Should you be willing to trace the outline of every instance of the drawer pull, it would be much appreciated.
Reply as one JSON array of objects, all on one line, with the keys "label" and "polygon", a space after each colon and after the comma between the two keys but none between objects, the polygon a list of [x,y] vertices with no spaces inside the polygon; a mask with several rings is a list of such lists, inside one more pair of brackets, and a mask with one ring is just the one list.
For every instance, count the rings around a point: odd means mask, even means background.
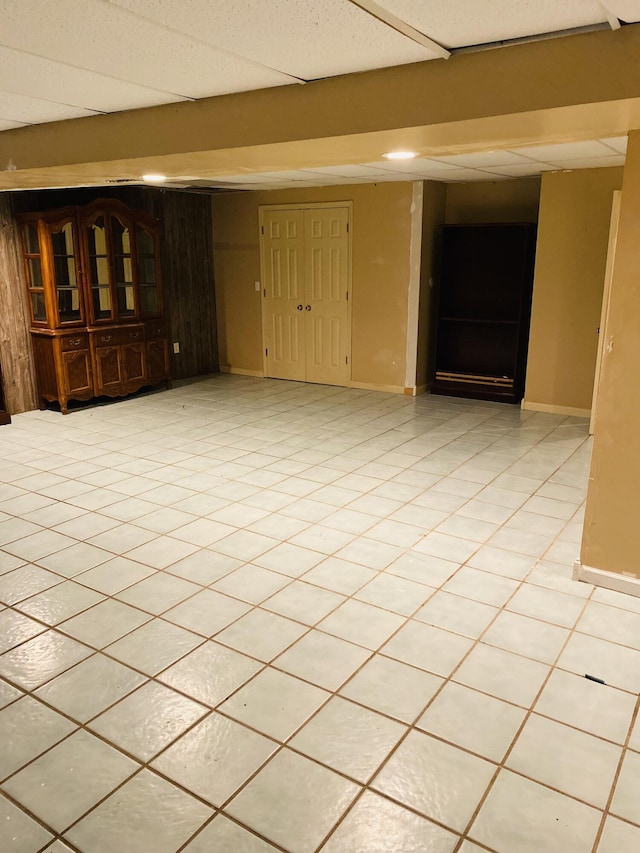
[{"label": "drawer pull", "polygon": [[109,335],[101,335],[100,338],[100,342],[103,343],[107,343],[111,341],[113,336]]},{"label": "drawer pull", "polygon": [[83,338],[69,338],[68,341],[69,346],[72,346],[77,347],[81,346],[83,342]]},{"label": "drawer pull", "polygon": [[139,339],[140,337],[140,333],[139,331],[137,332],[129,332],[129,338],[135,340]]}]

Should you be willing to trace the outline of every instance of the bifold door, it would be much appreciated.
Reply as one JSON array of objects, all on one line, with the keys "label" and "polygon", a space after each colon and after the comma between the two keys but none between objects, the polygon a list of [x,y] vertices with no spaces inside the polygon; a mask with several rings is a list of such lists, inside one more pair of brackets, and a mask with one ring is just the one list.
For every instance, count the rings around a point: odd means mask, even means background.
[{"label": "bifold door", "polygon": [[321,208],[298,209],[264,209],[261,232],[263,272],[263,325],[266,373],[270,377],[346,386],[349,378],[349,207]]}]

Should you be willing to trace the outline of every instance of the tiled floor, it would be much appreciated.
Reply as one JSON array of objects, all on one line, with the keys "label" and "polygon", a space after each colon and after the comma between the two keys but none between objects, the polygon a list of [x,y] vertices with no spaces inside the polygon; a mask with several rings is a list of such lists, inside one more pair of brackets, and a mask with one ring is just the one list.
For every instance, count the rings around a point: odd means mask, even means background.
[{"label": "tiled floor", "polygon": [[501,405],[423,396],[417,398],[219,375],[165,392],[71,413],[33,412],[0,429],[0,777],[0,851],[106,853],[265,853],[276,850],[298,853],[480,853],[622,853],[640,850],[640,722],[635,722],[640,684],[640,600],[572,582],[571,563],[578,554],[589,451],[585,422]]}]

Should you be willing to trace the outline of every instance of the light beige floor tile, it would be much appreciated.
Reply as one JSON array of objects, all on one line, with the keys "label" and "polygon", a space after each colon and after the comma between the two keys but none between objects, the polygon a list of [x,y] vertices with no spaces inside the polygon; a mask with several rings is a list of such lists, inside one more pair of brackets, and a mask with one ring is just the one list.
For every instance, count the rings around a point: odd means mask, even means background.
[{"label": "light beige floor tile", "polygon": [[326,689],[337,690],[371,655],[371,651],[325,634],[314,629],[299,640],[272,663],[276,667]]},{"label": "light beige floor tile", "polygon": [[53,835],[24,812],[9,801],[4,798],[0,802],[0,849],[7,851],[21,851],[21,853],[37,853],[49,841],[53,839]]},{"label": "light beige floor tile", "polygon": [[627,693],[610,686],[593,682],[581,676],[556,669],[552,673],[535,707],[536,712],[603,738],[608,739],[620,744],[625,742],[634,710],[636,698],[633,694]]},{"label": "light beige floor tile", "polygon": [[43,591],[63,582],[65,578],[36,566],[27,565],[8,572],[0,576],[0,602],[9,605],[15,604]]},{"label": "light beige floor tile", "polygon": [[215,850],[243,853],[274,853],[276,848],[244,829],[221,814],[218,814],[211,823],[190,842],[184,849],[185,853],[210,853]]},{"label": "light beige floor tile", "polygon": [[53,631],[48,630],[0,656],[0,674],[26,690],[32,690],[92,654],[93,650],[86,646]]},{"label": "light beige floor tile", "polygon": [[106,654],[150,676],[155,675],[191,651],[203,642],[202,637],[162,620],[155,619],[138,628],[105,648]]},{"label": "light beige floor tile", "polygon": [[163,672],[160,678],[164,683],[207,705],[215,706],[248,681],[263,666],[259,662],[214,642],[209,641]]},{"label": "light beige floor tile", "polygon": [[125,850],[129,853],[173,853],[185,843],[213,813],[212,809],[149,771],[143,770],[69,831],[68,839],[81,850],[90,850],[94,853],[112,853],[116,850]]},{"label": "light beige floor tile", "polygon": [[212,585],[215,590],[254,604],[259,604],[279,590],[291,583],[291,577],[248,564],[233,571]]},{"label": "light beige floor tile", "polygon": [[251,608],[248,604],[215,591],[207,589],[203,589],[195,595],[163,614],[164,619],[207,637],[211,637],[247,612]]},{"label": "light beige floor tile", "polygon": [[346,599],[342,595],[302,581],[294,581],[262,603],[262,607],[291,619],[295,619],[308,625],[314,625],[341,604]]},{"label": "light beige floor tile", "polygon": [[640,827],[624,822],[613,817],[609,816],[606,820],[605,826],[597,849],[598,853],[622,853],[628,851],[631,853],[639,848],[640,844]]},{"label": "light beige floor tile", "polygon": [[137,770],[137,764],[97,738],[84,731],[78,731],[4,783],[5,790],[32,813],[58,832],[62,831]]},{"label": "light beige floor tile", "polygon": [[89,725],[90,729],[104,738],[145,763],[178,737],[188,728],[207,712],[206,708],[160,684],[148,682],[92,721]]},{"label": "light beige floor tile", "polygon": [[438,675],[449,676],[474,644],[472,640],[411,619],[405,626],[380,649],[381,653]]},{"label": "light beige floor tile", "polygon": [[3,747],[0,753],[0,779],[4,779],[18,770],[34,758],[71,733],[76,727],[72,722],[29,696],[25,696],[17,701],[0,711],[0,730]]},{"label": "light beige floor tile", "polygon": [[506,611],[502,611],[483,636],[483,642],[533,659],[552,664],[556,659],[569,635],[569,631],[561,627]]},{"label": "light beige floor tile", "polygon": [[104,599],[103,595],[93,590],[72,581],[66,581],[17,604],[16,607],[26,614],[48,625],[55,625],[91,607]]},{"label": "light beige floor tile", "polygon": [[413,722],[444,681],[439,677],[380,655],[376,655],[340,690],[341,694],[373,709],[406,722]]},{"label": "light beige floor tile", "polygon": [[348,850],[363,853],[381,853],[382,849],[398,851],[430,851],[430,853],[451,853],[456,845],[458,837],[414,813],[370,791],[366,791],[351,810],[323,848],[326,853],[343,853]]},{"label": "light beige floor tile", "polygon": [[[621,754],[621,747],[534,714],[528,720],[506,762],[506,766],[555,789],[600,808],[605,807]],[[585,767],[589,767],[589,772],[584,772]]]},{"label": "light beige floor tile", "polygon": [[373,650],[378,649],[406,620],[401,616],[356,600],[347,600],[332,613],[320,622],[317,627],[321,630],[348,641]]},{"label": "light beige floor tile", "polygon": [[413,614],[433,593],[432,588],[396,575],[381,573],[354,594],[357,599],[397,613],[406,616]]},{"label": "light beige floor tile", "polygon": [[236,650],[266,662],[270,661],[302,636],[308,630],[305,626],[291,620],[259,609],[255,609],[243,616],[228,627],[216,634],[216,641],[228,646]]},{"label": "light beige floor tile", "polygon": [[220,706],[220,710],[234,718],[274,738],[284,741],[300,726],[329,698],[329,694],[321,689],[291,676],[273,669],[267,668]]},{"label": "light beige floor tile", "polygon": [[455,681],[502,699],[528,708],[535,698],[550,669],[547,665],[495,648],[480,643],[471,652],[454,675]]},{"label": "light beige floor tile", "polygon": [[333,697],[289,742],[290,747],[362,783],[366,783],[386,758],[407,730],[405,726],[339,697]]},{"label": "light beige floor tile", "polygon": [[[414,809],[424,815],[458,831],[463,830],[485,792],[496,770],[495,765],[421,733],[411,732],[371,783],[373,788]],[[444,797],[442,791],[448,791]]]},{"label": "light beige floor tile", "polygon": [[276,743],[217,713],[213,713],[180,738],[151,763],[153,768],[213,805],[222,805],[277,749]]},{"label": "light beige floor tile", "polygon": [[445,686],[418,721],[417,726],[423,730],[456,745],[496,762],[501,762],[525,717],[525,710],[452,682]]},{"label": "light beige floor tile", "polygon": [[46,630],[46,626],[39,623],[16,611],[7,609],[7,610],[0,612],[0,654],[38,635]]},{"label": "light beige floor tile", "polygon": [[[469,836],[492,849],[514,853],[539,853],[543,850],[547,853],[586,853],[591,850],[600,821],[601,813],[595,809],[508,771],[503,770],[500,774],[469,831]],[[509,815],[511,819],[505,821],[505,815]]]},{"label": "light beige floor tile", "polygon": [[145,681],[145,677],[131,669],[101,655],[96,655],[82,662],[51,681],[38,690],[35,695],[77,721],[83,723],[105,710],[108,706],[121,699]]},{"label": "light beige floor tile", "polygon": [[261,834],[293,853],[312,853],[346,810],[359,791],[359,787],[327,769],[289,751],[285,750],[272,759],[267,765],[227,807],[227,812]]},{"label": "light beige floor tile", "polygon": [[615,789],[613,799],[610,806],[610,810],[613,814],[631,821],[640,825],[640,807],[637,794],[640,781],[640,754],[628,750],[625,755]]},{"label": "light beige floor tile", "polygon": [[117,594],[118,599],[153,614],[158,614],[168,610],[196,593],[200,592],[200,587],[181,578],[168,574],[158,572],[153,575],[140,581],[133,586]]}]

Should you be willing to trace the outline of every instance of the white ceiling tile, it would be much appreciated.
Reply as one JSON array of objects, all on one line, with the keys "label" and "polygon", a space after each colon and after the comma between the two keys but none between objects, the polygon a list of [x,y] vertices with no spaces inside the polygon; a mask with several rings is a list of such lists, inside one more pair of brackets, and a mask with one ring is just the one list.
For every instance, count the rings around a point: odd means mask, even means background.
[{"label": "white ceiling tile", "polygon": [[484,171],[471,169],[464,169],[460,168],[452,171],[442,172],[438,173],[436,180],[444,182],[463,182],[497,180],[501,176]]},{"label": "white ceiling tile", "polygon": [[619,166],[623,166],[625,162],[625,155],[611,155],[613,156],[573,159],[572,160],[558,161],[555,165],[555,169],[567,170],[614,167]]},{"label": "white ceiling tile", "polygon": [[601,142],[614,150],[619,153],[625,154],[627,150],[628,137],[624,136],[620,137],[607,138],[599,140]]},{"label": "white ceiling tile", "polygon": [[322,167],[310,167],[309,171],[319,174],[323,174],[335,176],[355,177],[372,178],[380,174],[382,170],[358,164],[351,164],[349,165],[341,165]]},{"label": "white ceiling tile", "polygon": [[538,175],[544,171],[557,171],[558,167],[554,165],[538,162],[531,161],[531,162],[518,165],[505,166],[499,167],[487,167],[486,171],[493,174],[514,177],[525,177]]},{"label": "white ceiling tile", "polygon": [[409,173],[420,174],[427,171],[430,173],[437,171],[449,170],[457,167],[451,164],[436,160],[424,158],[415,158],[409,161],[397,161],[385,160],[362,164],[366,166],[384,171],[404,172]]},{"label": "white ceiling tile", "polygon": [[171,3],[164,0],[110,0],[114,4],[230,52],[291,75],[307,80],[434,58],[434,54],[345,0],[323,0],[319,3],[299,0],[186,0]]},{"label": "white ceiling tile", "polygon": [[380,0],[380,4],[391,13],[445,47],[457,47],[481,44],[576,28],[606,22],[607,18],[598,0],[491,0],[430,0]]},{"label": "white ceiling tile", "polygon": [[590,141],[574,142],[513,149],[517,153],[538,161],[554,163],[573,159],[609,156],[612,152],[607,147],[596,140]]},{"label": "white ceiling tile", "polygon": [[95,112],[81,108],[11,93],[0,91],[0,119],[29,124],[34,123],[41,123],[95,115]]},{"label": "white ceiling tile", "polygon": [[0,89],[27,96],[104,112],[144,107],[181,100],[178,96],[129,83],[42,57],[0,46]]},{"label": "white ceiling tile", "polygon": [[604,0],[604,5],[617,17],[621,20],[627,23],[640,22],[640,4],[639,0]]},{"label": "white ceiling tile", "polygon": [[280,85],[292,82],[289,77],[234,57],[187,36],[176,33],[131,14],[111,4],[94,0],[56,0],[54,15],[49,0],[0,0],[0,16],[4,45],[130,82],[187,97],[197,98]]},{"label": "white ceiling tile", "polygon": [[524,157],[514,152],[503,150],[492,151],[469,153],[442,157],[442,161],[456,166],[467,168],[479,168],[516,165],[526,162]]}]

